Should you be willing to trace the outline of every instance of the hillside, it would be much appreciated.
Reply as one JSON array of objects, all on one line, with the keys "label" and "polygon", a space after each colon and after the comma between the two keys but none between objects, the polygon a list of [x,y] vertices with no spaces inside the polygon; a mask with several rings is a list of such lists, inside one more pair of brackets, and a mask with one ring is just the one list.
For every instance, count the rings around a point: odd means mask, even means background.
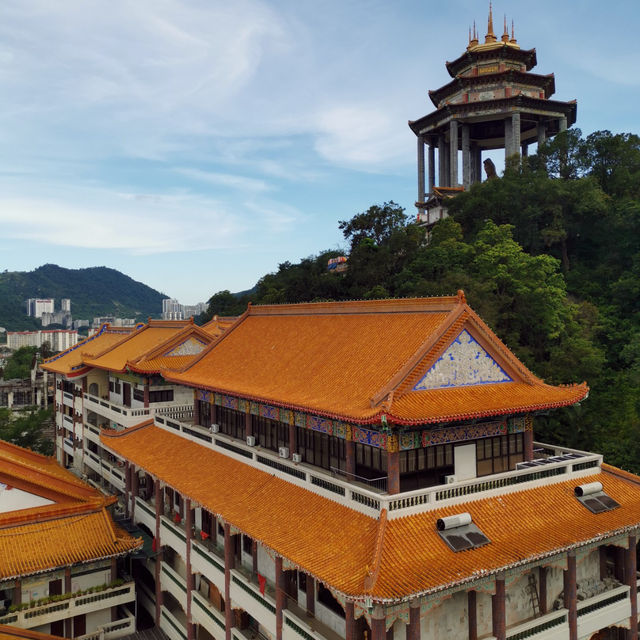
[{"label": "hillside", "polygon": [[40,328],[40,321],[25,315],[25,300],[29,298],[55,298],[58,311],[60,298],[71,298],[71,311],[74,319],[91,319],[96,316],[113,315],[123,317],[146,318],[150,316],[158,317],[162,310],[162,300],[166,296],[142,283],[138,282],[114,269],[103,267],[95,267],[80,269],[67,269],[51,264],[46,264],[30,272],[0,272],[0,325],[10,330],[22,330]]}]

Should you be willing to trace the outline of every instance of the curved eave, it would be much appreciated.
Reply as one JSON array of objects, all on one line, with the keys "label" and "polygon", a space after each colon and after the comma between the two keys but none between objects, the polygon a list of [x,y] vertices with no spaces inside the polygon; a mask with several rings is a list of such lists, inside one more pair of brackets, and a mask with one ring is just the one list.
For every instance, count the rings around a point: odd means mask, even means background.
[{"label": "curved eave", "polygon": [[496,58],[521,62],[525,64],[528,71],[537,65],[536,48],[528,50],[518,49],[506,44],[490,49],[481,49],[474,51],[466,51],[458,58],[451,62],[447,61],[445,65],[450,76],[454,77],[460,73],[463,69],[479,61],[490,60]]},{"label": "curved eave", "polygon": [[448,104],[416,120],[409,121],[408,125],[416,135],[424,135],[430,133],[421,131],[427,126],[435,129],[453,118],[463,118],[468,115],[476,114],[484,108],[488,115],[491,110],[495,116],[495,109],[504,110],[505,114],[515,107],[520,107],[524,112],[528,109],[539,111],[560,112],[567,116],[567,125],[571,126],[575,123],[577,114],[577,104],[576,100],[568,101],[562,101],[533,98],[521,95],[486,101],[477,101],[466,103]]},{"label": "curved eave", "polygon": [[525,85],[531,85],[539,87],[545,91],[545,99],[549,99],[555,92],[555,82],[553,73],[546,75],[522,72],[512,69],[495,73],[478,76],[458,76],[448,83],[438,89],[429,91],[429,96],[436,109],[440,103],[452,95],[458,90],[463,88],[480,86],[493,83],[497,81],[507,79]]}]

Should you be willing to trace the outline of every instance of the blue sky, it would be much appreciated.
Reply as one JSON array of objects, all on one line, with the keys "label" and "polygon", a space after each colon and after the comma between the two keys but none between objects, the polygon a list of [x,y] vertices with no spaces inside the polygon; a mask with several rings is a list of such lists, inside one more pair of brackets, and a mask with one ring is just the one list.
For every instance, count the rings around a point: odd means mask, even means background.
[{"label": "blue sky", "polygon": [[[481,36],[486,32],[487,2],[480,0],[417,1],[309,0],[2,0],[0,14],[0,269],[29,270],[49,261],[71,268],[101,265],[111,266],[185,303],[204,301],[218,289],[247,290],[265,273],[276,270],[279,263],[342,246],[337,222],[391,198],[412,212],[416,195],[415,138],[406,123],[433,110],[426,93],[448,82],[444,62],[458,57],[467,45],[468,26],[476,19]],[[498,30],[504,14],[515,21],[516,37],[523,48],[537,48],[538,73],[555,73],[557,100],[578,99],[578,126],[586,133],[600,129],[640,134],[640,6],[637,2],[496,0],[493,6]]]}]

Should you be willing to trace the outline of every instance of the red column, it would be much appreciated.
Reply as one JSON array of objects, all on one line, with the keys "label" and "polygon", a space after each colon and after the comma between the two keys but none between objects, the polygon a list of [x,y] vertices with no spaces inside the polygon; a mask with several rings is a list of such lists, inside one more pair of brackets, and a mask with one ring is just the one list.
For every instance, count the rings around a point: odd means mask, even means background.
[{"label": "red column", "polygon": [[346,440],[346,460],[345,471],[349,477],[355,475],[356,471],[355,446],[355,442],[352,440]]},{"label": "red column", "polygon": [[131,507],[130,511],[132,520],[133,520],[135,513],[136,498],[139,494],[139,478],[137,470],[134,464],[130,464],[131,486]]},{"label": "red column", "polygon": [[194,422],[197,426],[201,424],[200,419],[201,418],[200,413],[200,403],[198,399],[196,394],[194,392],[194,411],[193,409],[194,417]]},{"label": "red column", "polygon": [[160,531],[160,517],[163,513],[164,509],[164,492],[161,487],[159,479],[155,483],[155,507],[156,511],[155,542],[156,555],[155,562],[155,592],[156,600],[155,621],[156,627],[160,625],[162,601],[161,574],[161,567],[162,557]]},{"label": "red column", "polygon": [[[72,593],[71,578],[71,571],[70,567],[66,567],[65,570],[64,582],[64,586],[63,593]],[[69,638],[73,638],[73,627],[72,629],[73,619],[68,617],[64,622],[64,629],[65,637]]]},{"label": "red column", "polygon": [[150,403],[149,400],[150,393],[149,390],[149,382],[148,378],[144,378],[143,398],[144,404],[144,408],[148,408]]},{"label": "red column", "polygon": [[231,630],[233,626],[233,615],[231,606],[230,589],[230,584],[231,576],[230,572],[235,566],[235,559],[233,546],[233,542],[230,530],[230,525],[225,522],[224,529],[224,546],[225,568],[225,578],[224,582],[225,596],[225,636],[226,640],[231,640]]},{"label": "red column", "polygon": [[14,585],[14,589],[12,599],[12,605],[20,605],[22,602],[22,584],[20,579],[16,579]]},{"label": "red column", "polygon": [[637,597],[636,555],[636,536],[629,536],[629,545],[625,555],[626,564],[625,569],[625,582],[630,588],[631,615],[630,620],[630,629],[627,633],[628,640],[638,640],[638,624],[637,620],[638,616]]},{"label": "red column", "polygon": [[306,579],[306,606],[307,610],[312,616],[315,615],[315,579],[311,575],[307,574]]},{"label": "red column", "polygon": [[533,437],[533,430],[526,430],[524,433],[524,455],[525,461],[533,460],[534,456]]},{"label": "red column", "polygon": [[191,545],[193,521],[193,513],[191,507],[191,501],[187,497],[185,506],[186,510],[185,516],[186,540],[186,556],[185,560],[186,568],[186,598],[187,634],[188,640],[194,640],[195,636],[194,631],[194,626],[192,623],[192,601],[193,577],[191,563]]},{"label": "red column", "polygon": [[496,640],[506,640],[506,628],[505,605],[505,583],[504,579],[496,579],[496,593],[492,597],[492,618],[493,634],[496,638]]},{"label": "red column", "polygon": [[297,453],[297,429],[295,424],[289,424],[289,442],[290,458],[295,453]]},{"label": "red column", "polygon": [[569,633],[569,640],[577,640],[577,596],[576,573],[576,559],[575,555],[568,555],[567,560],[567,568],[564,572],[564,606],[568,611]]},{"label": "red column", "polygon": [[539,569],[539,608],[541,614],[547,614],[547,568],[540,566]]},{"label": "red column", "polygon": [[374,612],[371,616],[371,640],[386,640],[386,632],[385,617],[382,608],[378,606]]},{"label": "red column", "polygon": [[125,513],[126,517],[129,517],[131,510],[131,505],[132,501],[131,494],[131,464],[127,461],[125,461]]},{"label": "red column", "polygon": [[252,425],[250,409],[248,406],[245,416],[245,436],[248,437],[252,435],[253,435],[252,430]]},{"label": "red column", "polygon": [[252,571],[254,576],[256,576],[258,572],[258,545],[256,540],[252,540]]},{"label": "red column", "polygon": [[387,492],[391,495],[399,494],[400,490],[399,463],[399,451],[387,453],[388,476],[387,487]]},{"label": "red column", "polygon": [[355,632],[355,624],[354,603],[350,600],[346,600],[345,605],[345,640],[354,640]]},{"label": "red column", "polygon": [[[417,600],[410,603],[409,616],[409,623],[406,627],[406,640],[420,640],[420,604]],[[469,592],[472,593],[476,592]]]},{"label": "red column", "polygon": [[[468,600],[468,636],[469,640],[477,640],[477,593],[474,589],[467,592]],[[419,640],[419,638],[411,639],[412,640]]]},{"label": "red column", "polygon": [[286,603],[285,578],[282,566],[282,558],[276,555],[275,564],[276,592],[276,640],[282,640],[283,614],[283,610],[286,609]]}]

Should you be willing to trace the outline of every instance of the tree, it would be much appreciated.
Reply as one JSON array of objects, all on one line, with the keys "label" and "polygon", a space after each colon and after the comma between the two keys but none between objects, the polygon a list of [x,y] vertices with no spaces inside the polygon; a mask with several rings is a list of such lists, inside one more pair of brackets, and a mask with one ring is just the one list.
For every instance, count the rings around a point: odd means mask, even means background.
[{"label": "tree", "polygon": [[339,228],[343,233],[344,238],[350,242],[351,249],[358,246],[364,238],[369,238],[377,245],[383,244],[392,234],[396,230],[406,224],[408,217],[404,212],[404,208],[392,200],[381,205],[372,205],[367,211],[357,214],[348,221],[339,221]]},{"label": "tree", "polygon": [[44,433],[44,428],[51,422],[53,414],[52,409],[26,410],[16,414],[5,408],[0,408],[0,439],[22,447],[28,448],[46,455],[53,455],[53,441]]},{"label": "tree", "polygon": [[5,380],[16,379],[29,379],[35,355],[38,351],[38,347],[21,347],[14,352],[10,359],[6,363],[3,376]]}]

